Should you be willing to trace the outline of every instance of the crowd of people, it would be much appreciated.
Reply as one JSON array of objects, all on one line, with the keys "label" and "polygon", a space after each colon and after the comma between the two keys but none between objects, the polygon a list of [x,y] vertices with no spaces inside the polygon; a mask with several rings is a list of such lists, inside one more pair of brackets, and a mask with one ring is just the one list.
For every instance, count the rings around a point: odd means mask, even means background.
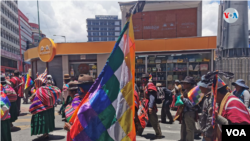
[{"label": "crowd of people", "polygon": [[[221,125],[241,124],[248,125],[250,124],[250,116],[249,112],[250,104],[249,99],[250,101],[249,87],[245,84],[244,80],[240,79],[231,84],[236,88],[232,92],[224,82],[218,82],[217,95],[216,100],[218,109],[215,114],[215,118],[216,126],[213,128],[212,121],[213,102],[212,100],[211,83],[207,83],[205,76],[201,78],[200,82],[196,83],[193,77],[187,76],[183,81],[175,80],[175,87],[165,87],[160,83],[153,84],[149,74],[143,74],[142,79],[143,91],[140,91],[136,85],[135,86],[134,96],[135,106],[135,115],[134,119],[136,128],[137,135],[141,136],[145,127],[148,126],[152,126],[155,131],[155,139],[159,139],[163,136],[159,122],[170,124],[177,120],[181,124],[180,141],[192,141],[199,136],[203,137],[203,141],[211,141],[215,139],[221,140]],[[57,86],[51,75],[47,75],[47,71],[41,74],[34,80],[34,84],[25,89],[24,88],[24,83],[18,71],[15,71],[13,75],[8,81],[5,76],[1,76],[1,98],[7,97],[9,102],[1,102],[1,126],[1,140],[7,141],[11,141],[11,128],[13,128],[13,123],[17,120],[21,113],[21,98],[24,98],[24,105],[30,100],[31,104],[29,111],[32,115],[30,124],[31,128],[31,135],[38,135],[43,134],[39,138],[43,140],[48,138],[49,133],[55,129],[55,106],[60,97],[62,101],[61,109],[57,112],[62,116],[62,120],[65,121],[64,129],[67,130],[67,141],[71,141],[70,132],[75,127],[73,115],[78,106],[85,97],[88,97],[87,93],[94,82],[93,78],[89,75],[85,74],[80,74],[78,78],[71,78],[69,74],[64,74],[64,83],[61,91]],[[204,95],[204,96],[195,106],[188,97],[188,93],[197,86]],[[179,97],[183,103],[183,105],[177,106],[175,104]],[[173,117],[170,110],[177,110],[176,115]],[[162,104],[162,110],[158,111],[157,104]],[[161,119],[159,120],[156,112],[161,112]]]},{"label": "crowd of people", "polygon": [[[192,141],[200,136],[201,136],[203,141],[212,141],[216,139],[220,141],[222,133],[221,128],[222,125],[250,125],[250,109],[249,99],[250,101],[249,87],[246,85],[244,80],[240,79],[231,84],[235,87],[235,91],[231,91],[228,86],[224,82],[218,81],[217,93],[216,102],[216,108],[218,109],[215,113],[215,125],[213,128],[212,121],[213,101],[211,89],[213,83],[209,83],[205,75],[201,78],[200,82],[196,83],[193,77],[187,76],[183,81],[175,80],[175,85],[173,89],[171,87],[167,88],[158,83],[155,86],[150,79],[150,76],[147,74],[143,74],[142,77],[143,91],[141,95],[143,95],[140,104],[139,108],[136,107],[135,121],[137,127],[136,128],[137,135],[142,135],[143,128],[147,127],[145,126],[142,127],[144,121],[150,126],[151,125],[155,131],[155,138],[158,139],[162,138],[162,134],[159,122],[171,124],[177,120],[181,125],[180,137],[180,141]],[[188,93],[195,87],[198,87],[204,96],[197,104],[193,104],[188,97]],[[158,121],[157,115],[156,115],[159,98],[164,93],[164,99],[162,99],[161,120]],[[175,104],[178,99],[179,96],[184,105],[179,106],[175,106]],[[171,108],[173,110],[177,110],[175,117],[173,118],[170,112]],[[138,88],[135,88],[135,97],[140,97],[136,95],[141,93]],[[166,122],[166,115],[168,118],[169,122]],[[138,100],[134,102],[138,104]],[[146,115],[142,114],[146,111]],[[147,123],[148,119],[149,123]]]}]

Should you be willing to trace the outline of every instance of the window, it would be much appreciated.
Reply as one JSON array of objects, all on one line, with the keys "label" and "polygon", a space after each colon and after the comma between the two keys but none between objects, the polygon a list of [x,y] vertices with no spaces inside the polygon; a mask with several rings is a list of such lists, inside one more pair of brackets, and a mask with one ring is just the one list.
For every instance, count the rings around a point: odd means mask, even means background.
[{"label": "window", "polygon": [[91,30],[91,27],[88,27],[88,30]]},{"label": "window", "polygon": [[110,36],[114,36],[116,34],[113,32],[108,32],[109,37]]},{"label": "window", "polygon": [[107,41],[107,38],[106,37],[102,37],[101,40],[102,41]]},{"label": "window", "polygon": [[113,31],[116,29],[114,28],[108,28],[108,30]]},{"label": "window", "polygon": [[106,28],[101,28],[101,31],[106,31],[108,29]]},{"label": "window", "polygon": [[93,32],[93,36],[99,36],[99,32]]},{"label": "window", "polygon": [[99,25],[107,25],[107,24],[106,20],[104,23],[104,21],[99,23],[101,24]]},{"label": "window", "polygon": [[108,25],[115,25],[115,22],[109,22]]},{"label": "window", "polygon": [[114,41],[116,39],[113,37],[109,37],[109,41]]},{"label": "window", "polygon": [[91,24],[95,25],[99,25],[99,22],[94,22]]},{"label": "window", "polygon": [[102,37],[103,36],[107,36],[107,32],[101,32]]},{"label": "window", "polygon": [[99,28],[93,27],[93,30],[99,30]]},{"label": "window", "polygon": [[93,37],[93,41],[99,41],[99,37]]}]

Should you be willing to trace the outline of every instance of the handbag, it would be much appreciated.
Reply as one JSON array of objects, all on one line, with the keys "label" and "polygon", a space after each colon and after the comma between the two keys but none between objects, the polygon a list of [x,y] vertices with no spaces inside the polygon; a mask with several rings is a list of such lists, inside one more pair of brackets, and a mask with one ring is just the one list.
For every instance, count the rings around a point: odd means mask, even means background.
[{"label": "handbag", "polygon": [[193,66],[191,65],[189,65],[189,70],[192,71],[193,71]]},{"label": "handbag", "polygon": [[200,67],[197,63],[197,65],[195,67],[194,71],[199,71]]},{"label": "handbag", "polygon": [[146,70],[149,72],[151,72],[151,68],[150,67]]},{"label": "handbag", "polygon": [[183,63],[183,59],[177,59],[177,63]]},{"label": "handbag", "polygon": [[173,59],[169,59],[168,58],[167,63],[172,63],[173,61]]},{"label": "handbag", "polygon": [[204,58],[203,61],[205,62],[209,62],[211,60],[209,59]]},{"label": "handbag", "polygon": [[202,62],[202,59],[196,59],[196,62]]},{"label": "handbag", "polygon": [[153,67],[152,70],[154,72],[156,72],[156,67]]},{"label": "handbag", "polygon": [[172,81],[173,80],[173,76],[172,75],[168,75],[167,77],[167,81]]},{"label": "handbag", "polygon": [[195,62],[195,59],[194,58],[190,58],[189,61],[190,62]]},{"label": "handbag", "polygon": [[177,80],[178,79],[178,75],[173,75],[173,80]]},{"label": "handbag", "polygon": [[162,62],[163,63],[167,63],[167,60],[163,59]]},{"label": "handbag", "polygon": [[155,63],[161,63],[161,60],[157,59],[156,61],[155,59]]},{"label": "handbag", "polygon": [[208,64],[201,64],[200,66],[200,70],[204,70],[207,71],[208,69]]}]

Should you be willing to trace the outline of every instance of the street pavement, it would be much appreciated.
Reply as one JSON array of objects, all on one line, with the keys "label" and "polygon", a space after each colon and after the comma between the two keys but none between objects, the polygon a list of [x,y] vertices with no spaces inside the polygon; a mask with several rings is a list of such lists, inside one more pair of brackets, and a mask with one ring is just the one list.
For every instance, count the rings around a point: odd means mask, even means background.
[{"label": "street pavement", "polygon": [[[21,107],[21,116],[19,116],[17,121],[13,123],[15,127],[13,128],[11,133],[12,137],[12,141],[37,141],[37,138],[42,135],[39,135],[31,136],[31,130],[30,126],[31,116],[32,116],[28,111],[30,104],[22,104]],[[164,137],[161,139],[157,139],[157,141],[176,141],[180,139],[180,125],[177,121],[172,124],[162,124],[160,123],[161,130]],[[57,111],[60,109],[61,105],[58,105],[55,109],[55,123],[56,129],[52,132],[50,133],[48,141],[66,141],[66,136],[67,132],[63,129],[64,123],[62,120],[61,115],[58,115]],[[150,137],[151,139],[153,137],[155,133],[153,128],[151,127],[145,127],[144,131],[142,136],[137,136],[136,139],[138,141],[150,141]],[[158,108],[158,117],[160,117],[159,113],[160,113],[161,108]],[[172,115],[175,115],[175,111],[171,111]],[[201,141],[201,139],[197,140],[194,141]]]}]

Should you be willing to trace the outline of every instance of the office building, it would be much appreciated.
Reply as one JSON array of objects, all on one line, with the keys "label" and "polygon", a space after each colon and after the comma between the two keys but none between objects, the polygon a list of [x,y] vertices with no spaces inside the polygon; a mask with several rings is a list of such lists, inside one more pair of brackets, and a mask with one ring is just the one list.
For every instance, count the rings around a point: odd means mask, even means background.
[{"label": "office building", "polygon": [[112,41],[117,40],[120,34],[121,30],[121,21],[122,20],[118,19],[118,16],[110,15],[96,15],[95,18],[89,18],[86,20],[87,24],[88,40],[88,42],[99,41]]},{"label": "office building", "polygon": [[13,1],[1,1],[1,28],[1,72],[4,73],[8,74],[14,72],[14,70],[17,70],[22,71],[20,65],[21,61],[20,50],[19,34],[18,15],[18,4],[17,0]]},{"label": "office building", "polygon": [[22,70],[22,72],[27,73],[29,68],[30,68],[30,62],[24,62],[23,57],[24,52],[28,49],[28,44],[32,42],[32,32],[31,28],[29,24],[29,19],[19,10],[18,9],[19,21],[19,29],[20,43],[21,57],[21,61],[20,70]]},{"label": "office building", "polygon": [[32,41],[33,47],[34,47],[38,46],[41,39],[46,37],[46,35],[42,33],[41,29],[40,32],[40,40],[39,37],[39,25],[35,23],[29,23],[30,27],[31,25],[32,35]]}]

